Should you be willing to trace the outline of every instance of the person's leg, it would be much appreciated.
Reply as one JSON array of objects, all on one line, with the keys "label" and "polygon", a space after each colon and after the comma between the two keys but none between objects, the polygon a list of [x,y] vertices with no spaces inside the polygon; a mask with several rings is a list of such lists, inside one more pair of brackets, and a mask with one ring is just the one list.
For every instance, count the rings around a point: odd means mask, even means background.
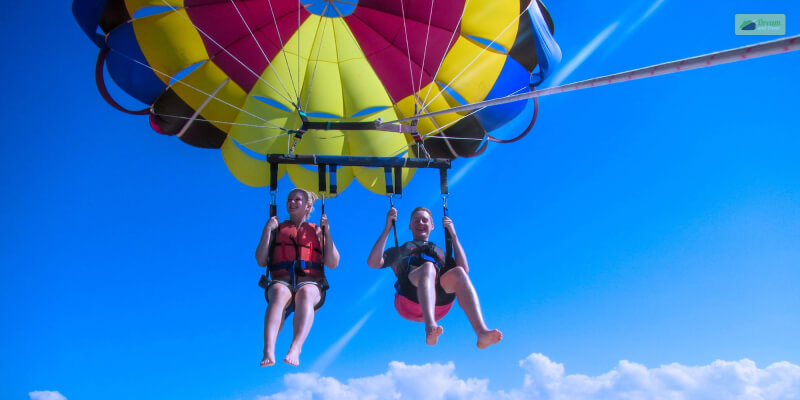
[{"label": "person's leg", "polygon": [[464,311],[474,330],[478,337],[477,347],[481,348],[485,348],[502,340],[502,334],[499,330],[495,329],[490,330],[485,324],[482,314],[477,294],[468,275],[462,267],[455,267],[440,277],[440,284],[445,291],[449,293],[455,293],[458,300],[459,305]]},{"label": "person's leg", "polygon": [[295,296],[295,313],[293,321],[293,339],[289,351],[283,361],[294,366],[299,365],[299,357],[304,343],[307,337],[313,323],[315,310],[314,308],[321,298],[319,287],[313,284],[306,284],[299,288]]},{"label": "person's leg", "polygon": [[260,364],[262,366],[269,366],[275,364],[275,345],[278,333],[282,327],[284,314],[287,305],[291,299],[292,295],[290,289],[286,286],[279,283],[275,283],[269,287],[267,294],[269,301],[265,314],[264,331],[264,342],[263,357]]},{"label": "person's leg", "polygon": [[426,330],[426,343],[429,345],[435,345],[438,341],[438,337],[443,333],[443,328],[437,324],[434,315],[434,309],[436,301],[435,287],[436,271],[434,265],[430,262],[425,262],[424,264],[410,272],[408,276],[409,280],[417,289],[417,296],[421,308]]}]

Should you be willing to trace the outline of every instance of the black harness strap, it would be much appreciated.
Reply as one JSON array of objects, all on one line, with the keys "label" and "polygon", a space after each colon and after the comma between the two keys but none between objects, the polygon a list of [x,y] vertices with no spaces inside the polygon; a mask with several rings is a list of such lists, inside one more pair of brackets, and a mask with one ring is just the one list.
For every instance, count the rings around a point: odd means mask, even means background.
[{"label": "black harness strap", "polygon": [[333,195],[337,194],[338,191],[336,175],[337,166],[336,164],[332,164],[328,166],[329,170],[329,193]]},{"label": "black harness strap", "polygon": [[276,216],[277,216],[277,210],[276,199],[278,180],[278,172],[279,164],[270,162],[270,192],[271,196],[270,209],[270,218]]},{"label": "black harness strap", "polygon": [[[449,195],[448,186],[447,169],[441,167],[440,172],[440,182],[441,194],[443,201],[443,212],[445,217],[448,217],[447,199]],[[452,237],[449,230],[445,228],[445,240],[446,264],[456,264],[453,255],[453,248]],[[446,268],[449,268],[453,265],[446,265]]]},{"label": "black harness strap", "polygon": [[[318,164],[318,185],[319,191],[321,198],[321,212],[323,216],[325,213],[325,201],[324,194],[327,190],[326,173],[327,164]],[[325,247],[325,228],[321,226],[322,237],[320,242],[322,247],[321,252],[321,259],[324,265],[325,259],[324,249]]]},{"label": "black harness strap", "polygon": [[385,183],[385,191],[387,195],[390,195],[394,193],[393,186],[392,182],[391,167],[387,166],[384,167]]},{"label": "black harness strap", "polygon": [[402,195],[402,167],[400,167],[396,166],[395,168],[394,166],[394,184],[395,192],[398,196]]},{"label": "black harness strap", "polygon": [[[270,219],[277,216],[277,207],[276,200],[278,180],[278,172],[279,164],[270,162],[269,164],[270,172],[270,202],[269,211]],[[268,281],[270,278],[270,271],[269,264],[272,261],[276,238],[278,230],[277,228],[270,231],[270,239],[268,245],[268,265],[267,270],[264,276],[262,276],[262,281]]]},{"label": "black harness strap", "polygon": [[305,276],[305,271],[302,270],[300,266],[300,247],[297,243],[294,237],[290,236],[289,237],[294,247],[295,251],[295,259],[293,264],[293,268],[290,270],[291,278],[292,287],[296,287],[296,275]]},{"label": "black harness strap", "polygon": [[[392,171],[391,167],[387,166],[384,169],[386,188],[386,192],[389,198],[390,202],[390,209],[394,207],[393,203],[394,193],[394,186],[392,180]],[[398,247],[398,242],[396,230],[396,220],[392,220],[392,225],[395,247]]]},{"label": "black harness strap", "polygon": [[302,121],[301,131],[314,130],[374,130],[390,132],[417,134],[417,128],[416,123],[410,125],[383,123],[379,120],[366,122],[345,122],[323,121],[325,122],[309,121],[307,118]]},{"label": "black harness strap", "polygon": [[293,243],[279,242],[274,243],[274,247],[281,246],[287,246],[291,245],[294,249],[305,247],[305,248],[309,248],[313,251],[320,253],[322,252],[322,250],[318,248],[314,248],[312,249],[311,246],[307,245],[301,244],[296,243],[295,239],[290,237],[290,241],[291,239]]}]

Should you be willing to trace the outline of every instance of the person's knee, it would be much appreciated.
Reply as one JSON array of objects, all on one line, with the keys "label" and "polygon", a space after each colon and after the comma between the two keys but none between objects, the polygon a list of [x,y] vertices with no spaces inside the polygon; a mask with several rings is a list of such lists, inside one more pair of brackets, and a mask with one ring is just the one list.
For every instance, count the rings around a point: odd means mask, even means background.
[{"label": "person's knee", "polygon": [[444,289],[448,292],[454,292],[457,286],[462,285],[471,285],[470,279],[465,269],[460,266],[456,266],[451,269],[442,275],[440,282]]},{"label": "person's knee", "polygon": [[295,303],[299,306],[304,306],[308,305],[313,306],[320,297],[319,289],[314,285],[305,285],[299,289],[295,295]]},{"label": "person's knee", "polygon": [[450,276],[455,280],[461,282],[465,281],[469,281],[469,277],[466,271],[463,267],[459,266],[455,266],[445,274]]},{"label": "person's knee", "polygon": [[431,262],[425,262],[419,267],[420,269],[421,276],[427,279],[431,279],[435,277],[436,275],[436,269],[433,263]]},{"label": "person's knee", "polygon": [[270,303],[284,303],[288,301],[291,297],[291,292],[288,287],[281,284],[273,284],[268,291],[268,298]]},{"label": "person's knee", "polygon": [[426,262],[421,265],[413,269],[408,275],[408,279],[413,285],[418,287],[424,283],[431,283],[435,281],[436,275],[436,269],[432,262]]}]

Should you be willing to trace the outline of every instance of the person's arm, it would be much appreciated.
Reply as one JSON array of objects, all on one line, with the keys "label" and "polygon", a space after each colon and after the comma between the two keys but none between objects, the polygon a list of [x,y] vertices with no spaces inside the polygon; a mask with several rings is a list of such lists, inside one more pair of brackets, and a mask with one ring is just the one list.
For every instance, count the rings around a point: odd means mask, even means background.
[{"label": "person's arm", "polygon": [[255,255],[257,262],[259,266],[264,267],[267,265],[269,256],[269,245],[272,233],[279,225],[277,217],[273,216],[268,221],[263,230],[262,234],[261,239],[257,247]]},{"label": "person's arm", "polygon": [[326,215],[322,214],[320,221],[320,228],[318,228],[318,237],[322,237],[324,234],[324,258],[323,263],[330,268],[337,268],[340,258],[338,251],[332,239],[329,222]]},{"label": "person's arm", "polygon": [[455,262],[457,266],[461,266],[468,274],[469,268],[467,258],[463,248],[460,243],[457,236],[452,220],[448,217],[443,217],[443,225],[450,233],[453,246],[454,256]]},{"label": "person's arm", "polygon": [[386,224],[381,234],[370,252],[367,263],[370,267],[378,269],[384,266],[383,254],[387,238],[392,229],[392,223],[397,217],[397,211],[395,208],[391,208],[387,214],[386,220]]}]

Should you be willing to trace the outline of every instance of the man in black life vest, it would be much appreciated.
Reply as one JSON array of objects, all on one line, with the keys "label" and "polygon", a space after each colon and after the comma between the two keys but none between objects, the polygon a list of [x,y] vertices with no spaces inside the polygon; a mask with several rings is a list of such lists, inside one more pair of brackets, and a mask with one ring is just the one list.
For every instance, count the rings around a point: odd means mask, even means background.
[{"label": "man in black life vest", "polygon": [[412,232],[413,240],[400,246],[384,250],[388,236],[397,217],[397,209],[391,208],[387,215],[385,227],[371,251],[367,261],[368,265],[373,268],[391,267],[398,279],[396,284],[395,307],[401,316],[412,321],[425,322],[426,340],[427,345],[435,345],[444,329],[436,323],[450,310],[455,297],[465,313],[478,337],[477,344],[478,348],[485,348],[500,341],[503,333],[495,329],[489,330],[484,321],[476,292],[468,275],[469,267],[465,253],[459,241],[452,221],[446,216],[443,220],[443,225],[451,234],[454,253],[454,259],[449,261],[443,250],[428,240],[430,233],[434,228],[431,211],[423,207],[418,207],[412,212],[409,228]]}]

